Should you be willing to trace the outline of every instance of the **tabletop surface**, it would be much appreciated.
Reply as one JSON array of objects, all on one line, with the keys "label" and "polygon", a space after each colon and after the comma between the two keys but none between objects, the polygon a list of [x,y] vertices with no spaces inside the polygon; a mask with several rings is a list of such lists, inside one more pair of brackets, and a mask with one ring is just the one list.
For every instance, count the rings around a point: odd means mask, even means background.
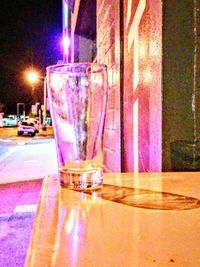
[{"label": "tabletop surface", "polygon": [[170,172],[168,173],[110,173],[104,174],[104,184],[102,189],[94,191],[82,192],[77,192],[60,187],[57,177],[48,176],[44,179],[38,208],[25,266],[49,266],[104,267],[149,267],[153,266],[160,267],[172,266],[183,267],[200,267],[200,172],[194,172]]}]

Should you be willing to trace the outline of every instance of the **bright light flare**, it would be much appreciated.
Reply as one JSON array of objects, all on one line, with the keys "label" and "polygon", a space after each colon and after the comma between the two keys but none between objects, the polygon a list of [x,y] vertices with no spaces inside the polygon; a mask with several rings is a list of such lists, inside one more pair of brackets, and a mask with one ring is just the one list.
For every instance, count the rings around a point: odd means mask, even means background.
[{"label": "bright light flare", "polygon": [[38,81],[39,79],[39,74],[35,71],[27,71],[27,78],[29,82],[34,83]]},{"label": "bright light flare", "polygon": [[63,39],[63,44],[64,52],[67,56],[69,54],[70,40],[68,36],[65,36]]}]

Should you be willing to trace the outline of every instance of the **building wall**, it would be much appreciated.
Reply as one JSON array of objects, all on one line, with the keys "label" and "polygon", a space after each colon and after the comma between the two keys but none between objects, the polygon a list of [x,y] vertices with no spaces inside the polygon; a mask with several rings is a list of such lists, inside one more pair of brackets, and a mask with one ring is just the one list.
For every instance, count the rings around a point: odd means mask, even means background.
[{"label": "building wall", "polygon": [[145,0],[103,1],[97,0],[97,41],[98,61],[103,62],[108,65],[109,79],[109,100],[105,134],[105,147],[104,151],[106,168],[112,171],[119,171],[120,155],[121,152],[121,171],[161,171],[161,119],[162,115],[161,94],[161,32],[162,18],[161,1],[157,0],[151,1]]},{"label": "building wall", "polygon": [[195,100],[197,108],[196,109],[196,121],[197,119],[196,128],[196,138],[199,142],[200,138],[200,111],[199,113],[200,105],[200,1],[196,1],[195,3],[194,10],[194,17],[195,15],[194,22],[194,30],[195,46],[194,65],[194,78],[195,80],[194,85],[196,89],[196,100]]},{"label": "building wall", "polygon": [[[200,158],[200,108],[199,77],[200,62],[199,58],[200,52],[199,32],[200,26],[200,5],[199,1],[186,0],[182,1],[176,0],[165,1],[157,0],[96,0],[97,16],[97,62],[105,63],[108,67],[109,90],[108,97],[108,105],[104,139],[104,156],[105,170],[114,172],[123,171],[145,172],[150,171],[171,171],[177,161],[176,170],[184,170],[178,163],[189,164],[192,169],[197,164],[195,160]],[[190,146],[183,147],[178,141],[188,141]],[[175,142],[175,154],[172,153],[172,146]],[[187,155],[188,151],[193,154]],[[198,169],[200,170],[200,163]]]},{"label": "building wall", "polygon": [[161,1],[157,0],[124,0],[123,10],[124,14],[123,30],[124,34],[124,65],[123,78],[124,82],[123,87],[123,131],[124,149],[123,158],[125,171],[145,172],[148,171],[161,171],[161,144],[162,140],[161,131],[162,109],[161,82],[161,58],[162,16]]},{"label": "building wall", "polygon": [[104,139],[104,157],[105,169],[106,171],[119,172],[121,171],[121,136],[120,113],[120,77],[121,79],[120,70],[120,1],[112,0],[97,0],[97,61],[106,64],[108,67],[108,83],[109,81],[108,100],[107,115],[106,119]]},{"label": "building wall", "polygon": [[[199,141],[200,119],[199,111],[200,105],[200,97],[198,85],[199,69],[199,64],[197,59],[199,56],[198,27],[199,23],[195,18],[199,12],[195,3],[199,5],[199,1],[184,0],[186,1],[171,0],[173,1],[163,1],[163,111],[163,148],[163,171],[180,170],[195,170],[196,166],[195,157],[199,157],[200,151],[199,146],[194,145],[196,141]],[[198,168],[200,171],[200,165],[198,162]]]},{"label": "building wall", "polygon": [[93,52],[94,42],[92,40],[85,38],[81,36],[76,36],[75,41],[76,39],[74,47],[75,46],[76,47],[75,51],[78,50],[78,53],[77,58],[74,58],[74,62],[92,62],[94,58],[94,54]]}]

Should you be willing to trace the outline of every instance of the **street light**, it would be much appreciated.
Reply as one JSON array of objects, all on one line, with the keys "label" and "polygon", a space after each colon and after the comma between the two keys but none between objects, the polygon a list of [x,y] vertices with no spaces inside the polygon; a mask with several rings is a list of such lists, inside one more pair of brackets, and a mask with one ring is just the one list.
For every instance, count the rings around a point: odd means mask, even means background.
[{"label": "street light", "polygon": [[26,73],[26,77],[29,82],[31,83],[32,87],[32,95],[34,91],[34,84],[38,82],[39,75],[37,71],[35,70],[28,70]]},{"label": "street light", "polygon": [[33,84],[38,82],[39,80],[43,80],[44,86],[43,84],[44,91],[43,95],[44,99],[43,100],[44,104],[43,117],[43,124],[42,129],[45,130],[46,130],[46,92],[47,88],[46,83],[46,77],[41,77],[38,72],[34,70],[29,70],[31,71],[27,71],[27,78],[30,83],[31,81],[32,87],[33,90]]},{"label": "street light", "polygon": [[70,41],[69,37],[67,36],[66,35],[63,39],[63,46],[65,55],[69,56],[67,55],[69,55]]},{"label": "street light", "polygon": [[38,78],[38,73],[35,71],[28,71],[27,73],[27,77],[29,81],[33,83],[37,82]]},{"label": "street light", "polygon": [[70,55],[70,48],[71,42],[68,34],[67,34],[63,37],[62,41],[63,53],[64,59],[63,57],[64,61],[64,62],[68,63],[70,60],[69,61]]}]

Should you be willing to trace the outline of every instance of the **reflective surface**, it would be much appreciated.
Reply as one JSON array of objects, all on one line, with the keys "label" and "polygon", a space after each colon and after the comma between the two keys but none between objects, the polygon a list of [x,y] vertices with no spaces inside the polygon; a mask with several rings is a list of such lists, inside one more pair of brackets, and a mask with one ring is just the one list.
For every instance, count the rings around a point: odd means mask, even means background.
[{"label": "reflective surface", "polygon": [[58,65],[47,67],[47,78],[50,101],[50,105],[53,124],[57,147],[58,161],[60,173],[60,180],[63,186],[78,190],[94,188],[102,185],[102,169],[103,165],[102,148],[102,140],[105,117],[105,113],[107,98],[107,70],[105,65],[93,63],[73,63],[75,64]]},{"label": "reflective surface", "polygon": [[[199,251],[200,245],[200,238],[199,233],[200,225],[199,221],[200,215],[199,203],[200,195],[200,173],[172,173],[104,174],[104,187],[92,193],[78,192],[60,187],[57,177],[45,177],[38,210],[31,242],[26,261],[26,266],[38,266],[38,262],[45,266],[78,266],[85,267],[96,266],[101,267],[120,266],[164,267],[168,266],[199,267],[200,263]],[[138,203],[144,202],[144,196],[146,202],[142,208],[138,207]],[[128,197],[133,203],[123,203]],[[167,210],[165,208],[170,199],[170,205]],[[157,204],[160,209],[154,209]]]}]

